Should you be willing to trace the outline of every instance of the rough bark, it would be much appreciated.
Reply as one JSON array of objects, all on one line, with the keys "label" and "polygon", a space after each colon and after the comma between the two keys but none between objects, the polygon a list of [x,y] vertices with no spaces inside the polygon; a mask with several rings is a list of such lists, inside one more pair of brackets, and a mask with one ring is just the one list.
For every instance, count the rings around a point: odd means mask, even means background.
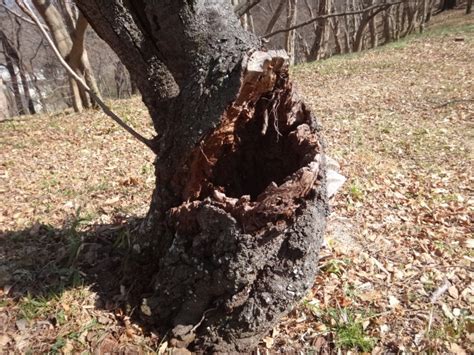
[{"label": "rough bark", "polygon": [[148,238],[142,240],[158,267],[155,279],[155,294],[146,301],[160,325],[172,327],[172,345],[200,351],[250,351],[267,331],[302,298],[313,283],[327,211],[325,187],[325,166],[319,128],[314,118],[295,93],[288,75],[288,58],[284,52],[262,52],[256,39],[242,29],[227,0],[181,1],[117,1],[77,0],[78,5],[98,34],[115,50],[137,84],[158,133],[154,148],[157,155],[155,165],[157,182],[147,221]]}]

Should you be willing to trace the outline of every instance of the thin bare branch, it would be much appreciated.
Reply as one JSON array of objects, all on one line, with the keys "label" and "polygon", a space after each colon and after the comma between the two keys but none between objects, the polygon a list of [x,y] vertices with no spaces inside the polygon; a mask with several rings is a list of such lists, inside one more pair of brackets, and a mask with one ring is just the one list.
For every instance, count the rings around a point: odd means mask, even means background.
[{"label": "thin bare branch", "polygon": [[355,15],[364,13],[376,9],[381,8],[386,8],[406,2],[408,0],[402,0],[396,2],[379,4],[373,5],[361,10],[353,11],[349,12],[335,13],[323,15],[311,18],[311,19],[306,21],[287,28],[274,31],[266,34],[262,37],[267,39],[274,36],[278,34],[287,32],[303,27],[313,23],[319,20],[336,17],[343,16]]},{"label": "thin bare branch", "polygon": [[154,151],[153,140],[144,137],[129,126],[106,105],[88,86],[83,80],[83,79],[76,74],[64,59],[59,52],[53,41],[47,32],[44,30],[38,17],[31,7],[27,2],[23,2],[23,6],[28,10],[30,16],[37,25],[40,30],[55,54],[58,58],[62,66],[65,68],[69,75],[73,77],[88,93],[97,103],[101,108],[105,114],[111,118],[135,138]]},{"label": "thin bare branch", "polygon": [[[32,20],[20,14],[13,10],[3,3],[0,3],[0,7],[5,9],[8,13],[25,22],[36,26],[37,24]],[[49,32],[49,28],[48,28],[43,24],[41,24],[42,27],[48,32]]]}]

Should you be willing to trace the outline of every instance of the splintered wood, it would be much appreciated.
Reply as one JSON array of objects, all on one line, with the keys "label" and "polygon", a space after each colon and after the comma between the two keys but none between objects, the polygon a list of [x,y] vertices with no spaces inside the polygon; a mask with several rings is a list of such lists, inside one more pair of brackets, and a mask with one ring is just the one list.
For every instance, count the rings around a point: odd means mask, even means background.
[{"label": "splintered wood", "polygon": [[192,153],[187,165],[183,200],[188,202],[170,211],[178,232],[195,234],[199,230],[194,217],[198,208],[204,204],[212,204],[224,210],[234,217],[245,233],[256,233],[270,226],[282,230],[292,223],[296,215],[318,183],[321,151],[313,117],[309,111],[296,95],[288,78],[288,59],[285,52],[278,51],[254,52],[248,59],[242,77],[239,95],[223,114],[221,124],[204,138]]}]

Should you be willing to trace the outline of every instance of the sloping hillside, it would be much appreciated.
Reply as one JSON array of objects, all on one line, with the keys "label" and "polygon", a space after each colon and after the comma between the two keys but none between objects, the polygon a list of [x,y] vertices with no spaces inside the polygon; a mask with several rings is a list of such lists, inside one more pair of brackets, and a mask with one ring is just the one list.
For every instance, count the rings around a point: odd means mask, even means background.
[{"label": "sloping hillside", "polygon": [[[474,29],[473,19],[460,12],[450,12],[437,17],[425,33],[362,54],[343,56],[294,68],[295,81],[324,126],[329,154],[338,160],[348,181],[334,201],[327,246],[322,255],[320,272],[312,291],[295,311],[262,341],[262,349],[351,350],[379,353],[383,351],[422,351],[472,352],[474,326],[472,312],[474,293],[472,261],[474,244],[472,232],[473,207]],[[89,112],[81,115],[68,113],[0,122],[0,349],[38,352],[109,351],[114,350],[150,352],[167,349],[166,335],[153,327],[142,299],[147,293],[146,267],[127,252],[133,247],[134,219],[145,213],[153,184],[152,155],[100,113]],[[140,131],[152,134],[146,112],[138,99],[110,103],[118,112]]]}]

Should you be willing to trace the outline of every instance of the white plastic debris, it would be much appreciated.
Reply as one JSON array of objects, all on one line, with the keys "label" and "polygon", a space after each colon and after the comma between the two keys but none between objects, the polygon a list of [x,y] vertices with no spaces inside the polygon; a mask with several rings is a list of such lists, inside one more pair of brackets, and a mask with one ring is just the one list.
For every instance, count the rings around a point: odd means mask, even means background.
[{"label": "white plastic debris", "polygon": [[339,173],[340,167],[338,163],[332,158],[326,155],[327,177],[327,190],[328,198],[332,198],[341,188],[346,181],[348,179]]}]

